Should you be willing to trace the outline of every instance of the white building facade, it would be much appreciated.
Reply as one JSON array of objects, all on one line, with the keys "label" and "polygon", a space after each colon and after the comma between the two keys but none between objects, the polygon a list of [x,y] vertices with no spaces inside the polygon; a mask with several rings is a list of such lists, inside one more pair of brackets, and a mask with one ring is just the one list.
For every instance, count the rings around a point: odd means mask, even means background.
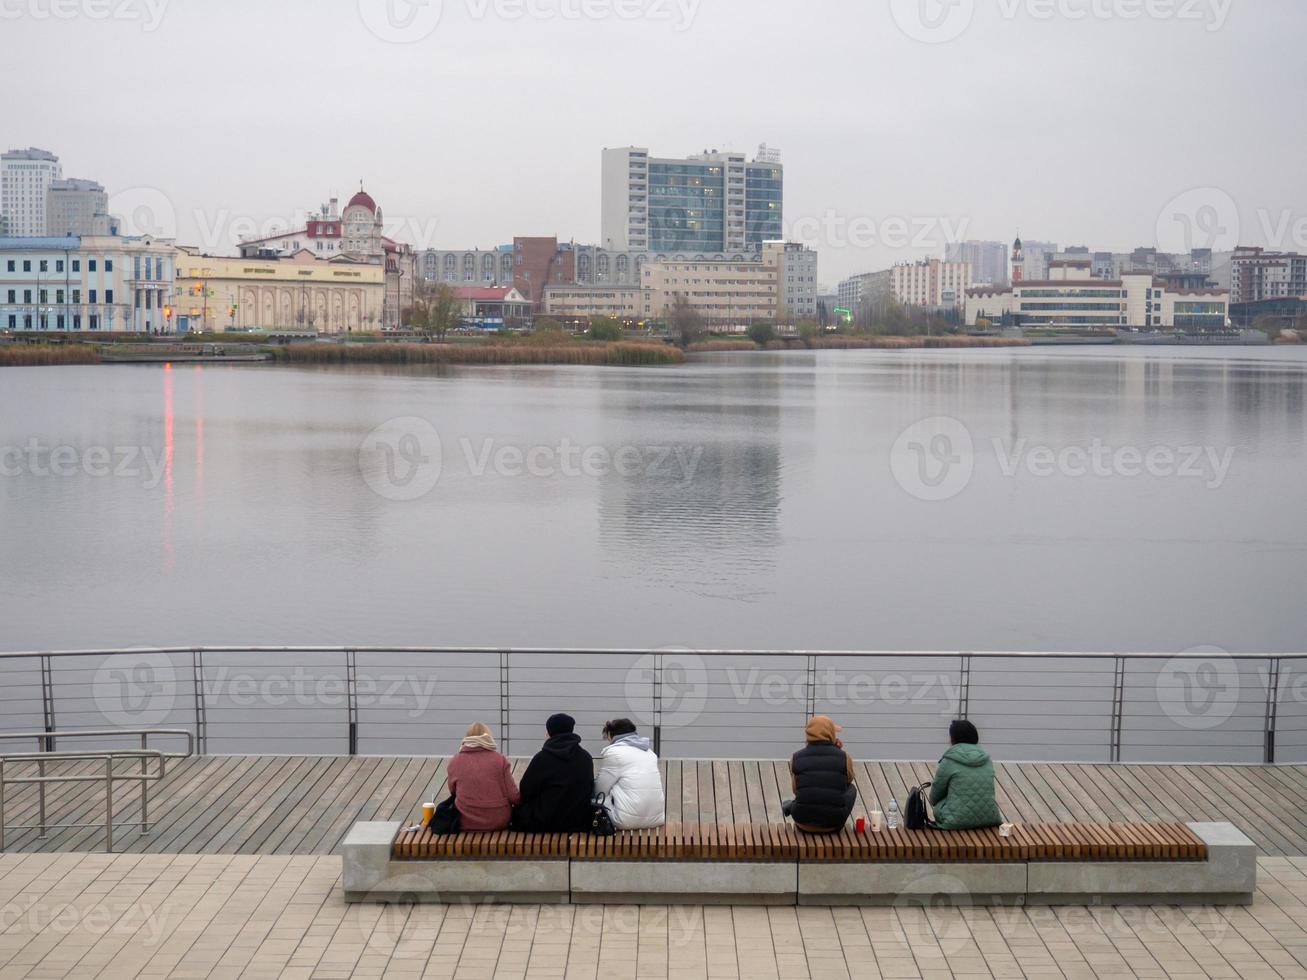
[{"label": "white building facade", "polygon": [[935,310],[952,309],[961,310],[965,304],[967,292],[971,285],[969,264],[962,262],[950,262],[937,259],[930,259],[896,265],[890,269],[890,288],[892,297],[901,305]]},{"label": "white building facade", "polygon": [[176,249],[172,241],[111,236],[0,238],[0,329],[37,332],[121,332],[154,333],[171,332],[175,324],[169,319],[175,300]]},{"label": "white building facade", "polygon": [[965,323],[974,324],[981,318],[1022,327],[1076,329],[1151,329],[1222,330],[1228,325],[1230,294],[1220,288],[1171,288],[1148,272],[1129,273],[1114,281],[1093,277],[1091,260],[1059,260],[1052,262],[1049,279],[1018,281],[1008,288],[978,287],[967,292]]},{"label": "white building facade", "polygon": [[945,257],[947,262],[958,262],[967,264],[970,268],[970,280],[974,284],[1006,285],[1009,281],[1009,250],[1007,245],[1001,242],[968,240],[970,241],[947,243]]},{"label": "white building facade", "polygon": [[116,223],[108,214],[108,196],[103,186],[94,181],[79,179],[55,179],[49,186],[47,198],[46,234],[52,236],[108,236],[116,233]]},{"label": "white building facade", "polygon": [[790,321],[816,318],[818,310],[818,252],[798,243],[776,241],[763,243],[762,260],[764,265],[776,269],[780,291],[779,316]]},{"label": "white building facade", "polygon": [[10,150],[0,155],[0,213],[5,216],[8,236],[17,237],[39,237],[47,235],[47,199],[51,183],[62,178],[62,167],[58,157],[48,151],[36,148]]}]

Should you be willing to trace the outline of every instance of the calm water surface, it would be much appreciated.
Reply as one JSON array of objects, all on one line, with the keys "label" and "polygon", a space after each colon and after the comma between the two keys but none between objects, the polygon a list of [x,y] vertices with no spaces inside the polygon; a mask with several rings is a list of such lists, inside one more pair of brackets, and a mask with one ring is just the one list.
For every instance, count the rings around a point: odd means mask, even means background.
[{"label": "calm water surface", "polygon": [[[6,649],[179,644],[308,643],[1165,651],[1208,645],[1267,653],[1307,648],[1304,383],[1307,349],[1172,349],[717,355],[672,369],[482,368],[429,372],[282,369],[262,366],[86,367],[0,370],[0,519],[0,613]],[[1074,463],[1095,446],[1144,452],[1193,446],[1214,453],[1172,475],[1079,475]],[[896,440],[913,422],[942,415],[960,421],[975,453],[959,453],[959,437]],[[421,454],[439,457],[439,479],[424,497],[398,500],[431,480],[433,461],[408,469]],[[1069,448],[1069,465],[1043,476],[1046,458]],[[439,438],[409,420],[367,437],[391,419],[427,419]],[[932,479],[951,496],[921,500]]]}]

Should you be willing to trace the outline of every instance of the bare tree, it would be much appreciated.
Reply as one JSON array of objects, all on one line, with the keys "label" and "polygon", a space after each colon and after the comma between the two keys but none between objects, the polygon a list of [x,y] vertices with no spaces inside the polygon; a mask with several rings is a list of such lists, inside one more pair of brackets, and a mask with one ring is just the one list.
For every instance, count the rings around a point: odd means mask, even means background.
[{"label": "bare tree", "polygon": [[703,318],[683,294],[677,293],[669,317],[671,330],[682,348],[686,348],[703,336],[705,329]]}]

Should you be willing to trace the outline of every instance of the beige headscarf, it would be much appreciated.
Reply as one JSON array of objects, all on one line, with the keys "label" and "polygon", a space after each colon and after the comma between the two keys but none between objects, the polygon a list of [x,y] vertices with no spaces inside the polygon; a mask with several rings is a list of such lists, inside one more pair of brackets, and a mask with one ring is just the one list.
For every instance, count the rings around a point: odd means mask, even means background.
[{"label": "beige headscarf", "polygon": [[484,749],[491,751],[497,750],[497,745],[489,728],[484,723],[476,722],[469,727],[465,736],[462,741],[462,748]]},{"label": "beige headscarf", "polygon": [[819,715],[812,718],[808,723],[805,729],[806,742],[811,743],[829,742],[834,743],[837,739],[837,733],[842,730],[842,726],[838,725],[829,716]]}]

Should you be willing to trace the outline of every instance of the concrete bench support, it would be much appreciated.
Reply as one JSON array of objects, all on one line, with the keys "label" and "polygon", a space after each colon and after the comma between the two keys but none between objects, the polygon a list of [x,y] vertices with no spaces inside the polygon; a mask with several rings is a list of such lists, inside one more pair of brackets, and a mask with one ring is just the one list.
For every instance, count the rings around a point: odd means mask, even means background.
[{"label": "concrete bench support", "polygon": [[871,862],[825,863],[785,860],[752,862],[716,861],[599,860],[575,858],[392,860],[392,847],[401,823],[356,823],[342,845],[344,891],[347,902],[410,900],[432,902],[799,905],[829,906],[945,903],[954,905],[1251,904],[1257,888],[1257,847],[1240,830],[1225,822],[1188,824],[1207,846],[1206,861],[1029,861],[958,863]]},{"label": "concrete bench support", "polygon": [[356,823],[342,844],[343,882],[346,902],[369,902],[414,901],[431,903],[458,902],[546,904],[570,901],[569,863],[566,859],[546,860],[492,860],[394,861],[391,857],[391,846],[402,824],[395,822]]},{"label": "concrete bench support", "polygon": [[931,904],[941,900],[950,905],[1022,905],[1027,889],[1027,865],[1023,862],[963,864],[965,863],[915,864],[902,863],[826,864],[799,864],[797,902],[801,905],[830,906],[861,906]]},{"label": "concrete bench support", "polygon": [[1256,890],[1257,846],[1238,829],[1227,823],[1192,823],[1188,825],[1207,845],[1208,859],[1202,862],[1029,862],[1028,902],[1055,905],[1083,904],[1089,896],[1104,904],[1251,904]]},{"label": "concrete bench support", "polygon": [[596,904],[791,905],[795,903],[798,869],[795,863],[584,861],[571,862],[571,900],[577,904]]}]

